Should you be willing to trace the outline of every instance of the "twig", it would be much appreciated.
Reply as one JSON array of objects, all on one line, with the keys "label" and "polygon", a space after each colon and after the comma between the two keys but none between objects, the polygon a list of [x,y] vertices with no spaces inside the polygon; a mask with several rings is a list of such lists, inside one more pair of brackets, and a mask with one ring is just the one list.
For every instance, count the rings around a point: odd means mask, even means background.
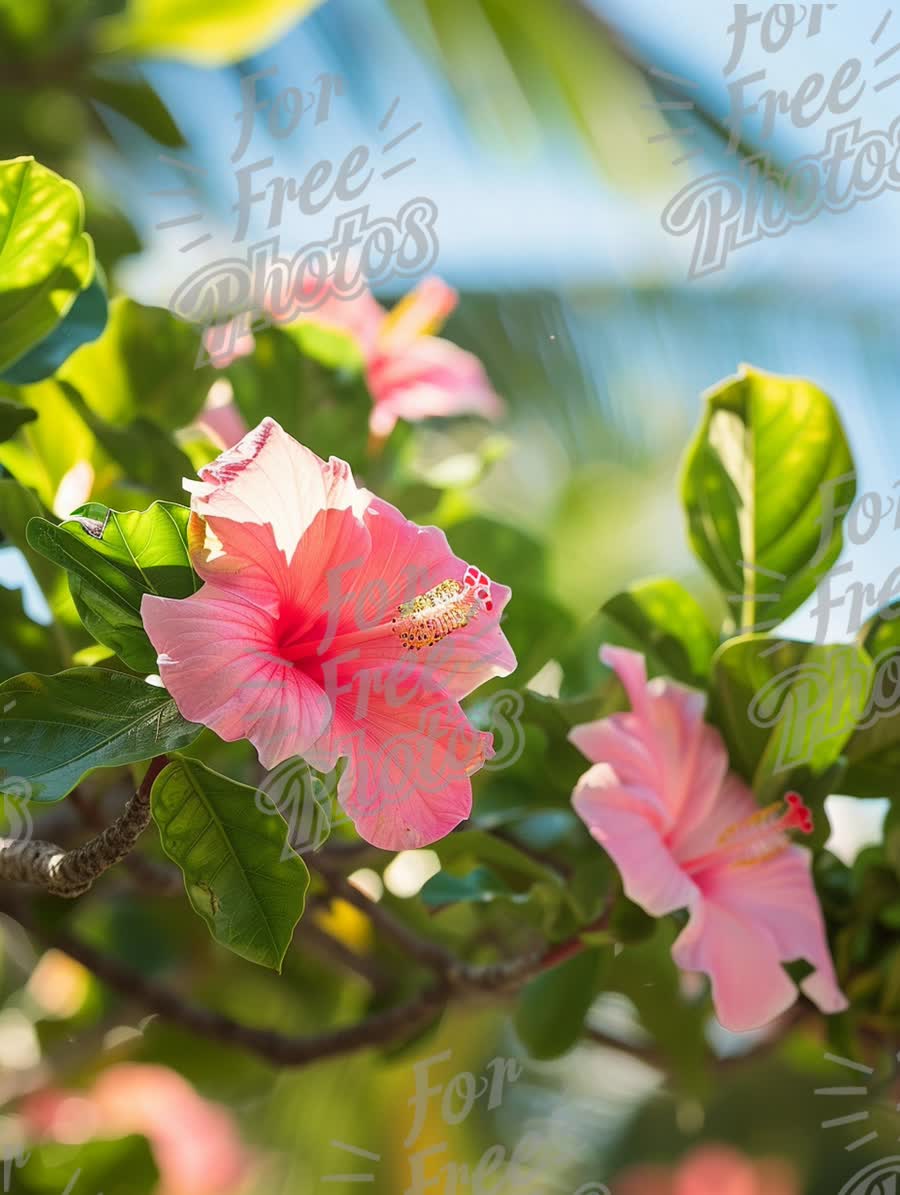
[{"label": "twig", "polygon": [[69,898],[77,897],[88,891],[99,876],[127,856],[150,821],[150,791],[154,780],[169,761],[165,755],[152,760],[141,784],[121,815],[97,836],[80,846],[67,851],[50,842],[0,838],[0,879],[37,885],[54,895]]},{"label": "twig", "polygon": [[37,925],[29,907],[17,899],[5,902],[7,910],[29,930],[86,967],[109,988],[151,1012],[207,1038],[244,1049],[279,1066],[300,1066],[362,1049],[388,1045],[410,1037],[439,1015],[451,1000],[491,995],[518,988],[535,976],[586,948],[579,936],[544,951],[485,966],[467,964],[454,959],[452,967],[445,967],[432,983],[408,1001],[367,1018],[357,1024],[302,1037],[293,1037],[269,1030],[251,1027],[223,1014],[192,1004],[174,991],[146,977],[77,938],[60,931],[49,931]]},{"label": "twig", "polygon": [[[122,861],[123,865],[131,874],[138,886],[153,894],[172,896],[184,893],[184,881],[182,873],[176,866],[149,858],[139,853],[127,855]],[[100,806],[88,799],[76,788],[67,799],[67,803],[73,806],[84,825],[95,830],[101,830],[107,823]]]},{"label": "twig", "polygon": [[308,1036],[293,1037],[274,1031],[248,1026],[220,1013],[192,1004],[175,992],[149,979],[83,942],[66,935],[54,935],[54,945],[86,967],[108,987],[146,1009],[205,1038],[244,1049],[271,1063],[281,1066],[300,1066],[358,1050],[387,1044],[415,1033],[442,1010],[450,992],[444,985],[434,985],[408,1001],[351,1025]]}]

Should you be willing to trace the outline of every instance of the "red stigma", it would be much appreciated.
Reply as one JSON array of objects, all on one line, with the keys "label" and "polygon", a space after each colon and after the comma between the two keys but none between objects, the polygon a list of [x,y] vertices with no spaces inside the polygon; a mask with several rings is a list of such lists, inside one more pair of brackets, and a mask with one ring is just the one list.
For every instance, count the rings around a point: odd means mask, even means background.
[{"label": "red stigma", "polygon": [[782,826],[786,829],[796,829],[805,834],[811,834],[814,828],[813,815],[799,794],[795,792],[788,792],[784,798],[788,807]]}]

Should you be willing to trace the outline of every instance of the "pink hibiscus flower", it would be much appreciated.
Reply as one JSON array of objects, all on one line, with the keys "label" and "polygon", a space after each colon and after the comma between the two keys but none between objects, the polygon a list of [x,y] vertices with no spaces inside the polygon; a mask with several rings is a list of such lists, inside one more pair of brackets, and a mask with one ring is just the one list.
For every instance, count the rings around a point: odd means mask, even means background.
[{"label": "pink hibiscus flower", "polygon": [[[428,418],[470,413],[493,419],[503,414],[503,401],[496,395],[478,358],[435,334],[458,303],[458,293],[438,278],[428,278],[387,313],[367,289],[353,299],[343,298],[330,283],[309,290],[303,300],[271,301],[269,315],[275,323],[306,322],[332,327],[352,335],[364,355],[366,380],[374,402],[370,420],[371,432],[380,439],[389,435],[398,420],[420,421]],[[222,326],[207,329],[203,341],[214,365],[224,367],[253,350],[254,341],[246,314]]]},{"label": "pink hibiscus flower", "polygon": [[791,1166],[777,1158],[752,1159],[732,1148],[716,1145],[703,1145],[690,1152],[677,1166],[641,1165],[627,1170],[612,1182],[612,1195],[800,1195],[800,1187]]},{"label": "pink hibiscus flower", "polygon": [[345,300],[332,289],[308,319],[348,331],[359,341],[365,355],[367,383],[374,401],[370,422],[371,433],[381,438],[390,434],[398,419],[417,421],[433,417],[471,413],[494,419],[503,414],[503,403],[495,393],[478,358],[435,334],[459,302],[457,292],[437,277],[427,278],[387,313],[367,290],[354,300]]},{"label": "pink hibiscus flower", "polygon": [[241,1141],[234,1119],[226,1109],[203,1098],[181,1076],[163,1065],[120,1063],[103,1072],[88,1092],[76,1092],[48,1089],[29,1097],[20,1110],[30,1132],[40,1138],[75,1144],[90,1140],[142,1135],[150,1144],[160,1179],[155,1195],[235,1195],[245,1189],[255,1167],[253,1156]]},{"label": "pink hibiscus flower", "polygon": [[600,657],[617,672],[629,697],[632,711],[573,728],[570,739],[594,765],[580,779],[573,796],[573,807],[619,868],[627,896],[657,918],[686,907],[690,920],[674,944],[673,957],[681,969],[708,974],[718,1018],[726,1028],[739,1032],[763,1025],[790,1007],[798,993],[781,963],[804,958],[815,970],[800,983],[803,990],[826,1014],[844,1010],[848,1002],[839,990],[827,945],[824,924],[810,872],[810,852],[790,843],[789,830],[812,831],[812,817],[797,794],[788,794],[786,808],[760,808],[745,783],[729,770],[727,753],[719,733],[704,721],[705,695],[660,678],[647,683],[644,657],[625,649],[605,647]]},{"label": "pink hibiscus flower", "polygon": [[250,739],[266,768],[298,755],[326,773],[344,756],[349,762],[339,782],[338,799],[363,838],[386,849],[417,847],[438,840],[470,814],[471,776],[492,753],[491,736],[472,727],[458,701],[491,677],[508,675],[516,660],[498,622],[511,592],[453,554],[441,530],[413,525],[394,507],[355,485],[349,466],[333,457],[326,463],[291,438],[275,421],[268,419],[203,470],[192,489],[192,555],[205,585],[184,601],[146,595],[141,606],[144,625],[157,651],[161,678],[185,717],[209,727],[226,740]]}]

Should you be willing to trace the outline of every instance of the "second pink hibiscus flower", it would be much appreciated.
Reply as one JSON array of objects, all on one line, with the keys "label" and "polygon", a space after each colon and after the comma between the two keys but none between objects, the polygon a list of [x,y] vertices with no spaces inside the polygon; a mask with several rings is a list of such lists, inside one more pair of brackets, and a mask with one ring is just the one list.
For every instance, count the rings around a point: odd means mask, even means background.
[{"label": "second pink hibiscus flower", "polygon": [[824,922],[811,876],[809,851],[792,844],[788,832],[812,830],[811,815],[797,794],[788,794],[785,808],[760,809],[747,785],[729,769],[726,748],[718,732],[704,721],[705,695],[661,678],[647,682],[644,657],[627,649],[606,647],[600,657],[619,674],[631,704],[631,711],[573,728],[571,740],[594,765],[581,778],[572,797],[576,811],[619,868],[627,896],[655,918],[686,908],[690,919],[673,946],[673,958],[680,968],[709,975],[717,1017],[726,1028],[739,1032],[762,1026],[793,1005],[798,991],[781,964],[802,958],[814,968],[800,987],[827,1014],[844,1010],[848,1003],[838,987],[826,939]]}]

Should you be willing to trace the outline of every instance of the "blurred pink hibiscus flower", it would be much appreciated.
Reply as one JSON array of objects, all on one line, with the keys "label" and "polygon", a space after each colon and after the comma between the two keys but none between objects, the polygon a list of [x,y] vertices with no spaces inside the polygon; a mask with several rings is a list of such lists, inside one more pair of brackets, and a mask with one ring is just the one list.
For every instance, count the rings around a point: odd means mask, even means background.
[{"label": "blurred pink hibiscus flower", "polygon": [[705,1145],[692,1150],[677,1166],[639,1165],[624,1172],[611,1183],[612,1195],[800,1195],[800,1187],[793,1169],[787,1163],[775,1158],[754,1160],[734,1149],[718,1145]]},{"label": "blurred pink hibiscus flower", "polygon": [[201,480],[192,484],[191,552],[205,585],[184,601],[145,595],[142,619],[158,655],[161,678],[185,717],[209,727],[227,741],[249,738],[266,768],[298,755],[325,773],[343,756],[349,760],[338,785],[338,799],[364,839],[387,849],[418,847],[439,839],[470,815],[472,774],[493,754],[491,736],[472,727],[458,701],[491,677],[508,675],[516,660],[498,622],[511,593],[453,554],[442,531],[409,522],[397,509],[355,485],[349,466],[334,457],[326,463],[291,438],[275,421],[268,419],[200,472]]},{"label": "blurred pink hibiscus flower", "polygon": [[205,1100],[176,1072],[159,1065],[122,1063],[105,1070],[87,1092],[68,1092],[52,1089],[34,1094],[22,1105],[21,1114],[31,1135],[72,1145],[99,1138],[116,1138],[137,1134],[145,1137],[150,1145],[160,1178],[155,1195],[239,1195],[255,1168],[253,1156],[241,1141],[234,1119],[224,1107]]},{"label": "blurred pink hibiscus flower", "polygon": [[[300,315],[296,316],[297,300],[286,306],[270,305],[269,315],[275,323],[307,322],[334,328],[352,335],[362,352],[367,384],[374,400],[369,427],[378,439],[389,435],[399,418],[411,421],[462,414],[477,414],[490,419],[499,418],[505,407],[495,392],[478,357],[435,335],[458,303],[458,293],[437,277],[427,278],[387,313],[367,289],[352,300],[341,296],[330,282],[317,288],[317,294],[306,299]],[[208,329],[203,340],[212,362],[220,368],[253,351],[254,341],[246,314],[224,325]]]},{"label": "blurred pink hibiscus flower", "polygon": [[718,732],[704,721],[705,695],[662,678],[647,682],[644,657],[626,649],[605,647],[600,657],[618,673],[630,700],[631,711],[573,728],[570,739],[594,765],[582,776],[573,795],[573,807],[619,868],[627,897],[657,918],[686,907],[690,919],[673,946],[673,960],[684,970],[708,974],[718,1019],[730,1031],[758,1028],[788,1009],[798,992],[781,963],[804,958],[814,969],[799,986],[825,1013],[837,1013],[848,1006],[839,989],[827,944],[823,919],[811,877],[809,851],[790,843],[789,830],[812,831],[812,817],[797,794],[788,794],[785,807],[759,808],[745,782],[729,771],[726,749]]}]

